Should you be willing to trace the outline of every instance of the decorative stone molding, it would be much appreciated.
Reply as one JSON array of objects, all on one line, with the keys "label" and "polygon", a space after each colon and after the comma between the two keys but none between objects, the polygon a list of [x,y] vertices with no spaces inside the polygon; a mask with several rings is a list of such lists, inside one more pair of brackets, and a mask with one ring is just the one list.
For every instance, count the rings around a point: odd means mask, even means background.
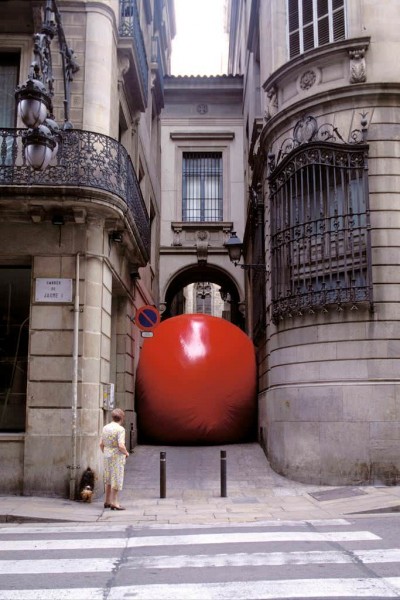
[{"label": "decorative stone molding", "polygon": [[209,238],[209,232],[206,230],[199,230],[196,233],[197,242],[196,240],[197,257],[198,263],[201,264],[207,263],[208,254]]},{"label": "decorative stone molding", "polygon": [[199,140],[231,140],[235,139],[235,132],[231,131],[182,131],[178,132],[170,132],[170,139],[174,141]]},{"label": "decorative stone molding", "polygon": [[278,111],[278,105],[277,88],[274,84],[273,86],[266,90],[266,99],[265,120],[267,121],[275,115]]},{"label": "decorative stone molding", "polygon": [[317,81],[317,77],[316,72],[312,69],[305,71],[301,76],[299,80],[299,87],[303,90],[307,90],[311,88],[316,82]]},{"label": "decorative stone molding", "polygon": [[197,105],[197,112],[202,115],[207,114],[209,109],[208,110],[208,105],[205,103],[201,103]]},{"label": "decorative stone molding", "polygon": [[118,70],[119,80],[123,80],[123,77],[128,73],[130,66],[130,60],[128,56],[124,55],[118,57]]},{"label": "decorative stone molding", "polygon": [[217,221],[213,222],[175,222],[171,223],[173,238],[171,246],[180,252],[193,252],[194,249],[203,256],[209,251],[215,251],[220,252],[228,238],[233,228],[233,223],[226,221]]},{"label": "decorative stone molding", "polygon": [[366,72],[366,62],[365,57],[366,47],[363,47],[355,49],[349,49],[348,53],[350,61],[350,77],[349,81],[353,84],[358,83],[363,83],[367,81]]},{"label": "decorative stone molding", "polygon": [[[262,85],[262,89],[266,92],[264,126],[278,110],[279,115],[290,106],[303,99],[301,97],[314,92],[316,87],[323,94],[329,94],[331,90],[335,90],[348,84],[351,76],[351,83],[361,82],[365,74],[365,65],[363,55],[368,49],[370,42],[370,36],[357,37],[359,38],[346,39],[316,47],[284,63],[269,76]],[[354,72],[347,73],[347,66],[350,62],[354,63]],[[316,79],[312,76],[311,72],[315,73]]]},{"label": "decorative stone molding", "polygon": [[173,227],[173,246],[182,246],[181,235],[182,231],[182,227]]}]

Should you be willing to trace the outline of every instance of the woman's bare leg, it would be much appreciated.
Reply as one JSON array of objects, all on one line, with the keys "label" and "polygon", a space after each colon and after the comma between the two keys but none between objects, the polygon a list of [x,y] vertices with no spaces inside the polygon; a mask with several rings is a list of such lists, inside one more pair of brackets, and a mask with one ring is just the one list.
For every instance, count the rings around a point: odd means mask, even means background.
[{"label": "woman's bare leg", "polygon": [[105,504],[111,504],[111,492],[112,492],[110,484],[106,484],[105,487]]}]

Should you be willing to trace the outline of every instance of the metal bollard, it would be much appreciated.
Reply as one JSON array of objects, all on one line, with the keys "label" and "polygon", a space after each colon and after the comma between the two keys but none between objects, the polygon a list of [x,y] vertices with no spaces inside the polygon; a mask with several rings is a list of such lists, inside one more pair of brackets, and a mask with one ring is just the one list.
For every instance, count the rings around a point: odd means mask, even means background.
[{"label": "metal bollard", "polygon": [[130,447],[129,451],[131,454],[134,450],[134,428],[133,423],[131,423],[130,428]]},{"label": "metal bollard", "polygon": [[221,483],[221,497],[227,498],[227,468],[226,453],[225,449],[220,451]]},{"label": "metal bollard", "polygon": [[160,498],[166,498],[166,452],[160,452]]}]

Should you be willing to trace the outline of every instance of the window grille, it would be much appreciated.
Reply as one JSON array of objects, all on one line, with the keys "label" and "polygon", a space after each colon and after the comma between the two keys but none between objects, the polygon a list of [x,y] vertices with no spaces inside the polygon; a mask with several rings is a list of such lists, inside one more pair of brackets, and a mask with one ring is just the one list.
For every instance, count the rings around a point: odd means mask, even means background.
[{"label": "window grille", "polygon": [[208,282],[201,282],[196,284],[196,312],[204,314],[212,315],[212,285]]},{"label": "window grille", "polygon": [[313,48],[329,43],[345,39],[346,34],[345,25],[345,0],[288,0],[289,53],[291,58]]},{"label": "window grille", "polygon": [[272,308],[274,322],[286,317],[314,312],[318,309],[327,312],[328,305],[335,305],[340,312],[347,305],[356,310],[361,302],[369,302],[372,306],[372,290],[371,286],[367,165],[367,147],[310,141],[305,146],[292,149],[270,176]]},{"label": "window grille", "polygon": [[223,221],[222,171],[222,153],[215,152],[199,153],[193,153],[185,152],[183,155],[183,175],[182,188],[183,192],[182,203],[182,220],[189,222]]}]

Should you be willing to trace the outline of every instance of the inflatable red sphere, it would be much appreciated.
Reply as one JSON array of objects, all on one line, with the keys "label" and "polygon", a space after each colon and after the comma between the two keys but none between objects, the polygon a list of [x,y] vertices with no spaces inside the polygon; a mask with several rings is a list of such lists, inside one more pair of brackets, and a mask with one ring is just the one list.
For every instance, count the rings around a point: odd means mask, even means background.
[{"label": "inflatable red sphere", "polygon": [[164,321],[156,327],[152,338],[145,338],[137,370],[136,393],[139,438],[141,442],[172,444],[216,444],[246,441],[253,439],[255,432],[256,402],[256,364],[253,344],[243,331],[226,320],[201,314],[185,314]]}]

